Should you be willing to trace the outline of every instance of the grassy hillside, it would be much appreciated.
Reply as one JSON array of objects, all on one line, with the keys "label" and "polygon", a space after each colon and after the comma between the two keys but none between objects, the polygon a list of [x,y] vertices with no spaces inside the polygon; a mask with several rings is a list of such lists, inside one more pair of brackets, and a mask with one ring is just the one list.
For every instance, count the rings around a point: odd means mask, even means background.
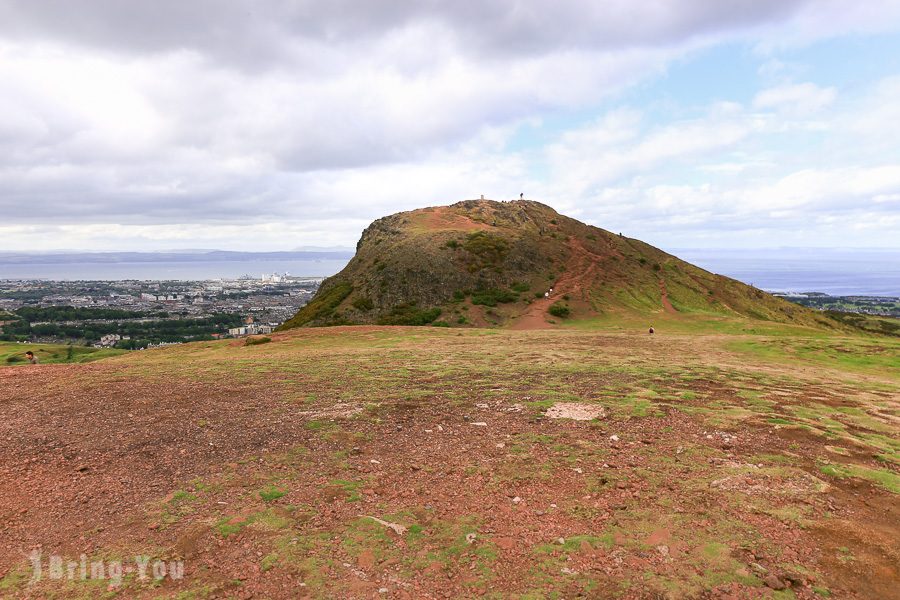
[{"label": "grassy hillside", "polygon": [[[85,364],[0,369],[0,592],[3,598],[472,598],[893,598],[900,583],[900,504],[899,383],[900,339],[813,333],[794,326],[747,333],[672,333],[667,324],[658,335],[590,328],[582,320],[577,327],[537,330],[372,327],[302,329],[273,335],[267,344],[246,346],[242,340],[193,343]],[[30,565],[20,550],[41,544],[46,554],[132,562],[135,555],[184,563],[183,579],[141,580],[132,571],[117,588],[105,580],[52,580],[29,585]]]},{"label": "grassy hillside", "polygon": [[558,214],[551,207],[532,201],[499,202],[478,200],[396,214],[376,221],[363,232],[355,256],[343,271],[325,281],[316,297],[282,328],[310,325],[375,324],[542,327],[568,321],[614,316],[716,316],[771,321],[813,327],[841,328],[839,324],[815,312],[777,298],[729,278],[714,275],[640,241],[617,235]]},{"label": "grassy hillside", "polygon": [[0,367],[29,364],[26,359],[24,353],[29,350],[33,351],[41,364],[48,364],[68,362],[89,362],[103,358],[123,354],[124,350],[107,349],[79,346],[72,346],[56,344],[21,344],[5,342],[0,342]]}]

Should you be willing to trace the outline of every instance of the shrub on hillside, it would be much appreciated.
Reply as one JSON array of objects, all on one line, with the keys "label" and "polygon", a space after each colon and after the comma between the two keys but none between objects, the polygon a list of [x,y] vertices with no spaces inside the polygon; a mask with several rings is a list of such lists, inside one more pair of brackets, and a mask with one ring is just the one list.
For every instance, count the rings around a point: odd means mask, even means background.
[{"label": "shrub on hillside", "polygon": [[508,243],[503,238],[481,231],[468,235],[462,247],[472,256],[471,265],[475,270],[488,267],[497,267],[505,258],[508,251]]},{"label": "shrub on hillside", "polygon": [[247,338],[244,345],[247,346],[259,345],[268,343],[272,341],[272,339],[268,337],[264,336],[262,337],[251,337]]},{"label": "shrub on hillside", "polygon": [[557,301],[549,307],[548,312],[550,315],[560,318],[566,318],[570,316],[571,312],[570,308],[566,305],[561,302]]},{"label": "shrub on hillside", "polygon": [[358,297],[352,301],[352,306],[358,310],[363,311],[371,311],[374,307],[374,303],[370,298],[366,297]]},{"label": "shrub on hillside", "polygon": [[419,326],[431,324],[439,317],[442,312],[440,308],[420,309],[414,304],[405,303],[395,306],[390,313],[382,317],[378,320],[378,324],[385,325],[404,325]]},{"label": "shrub on hillside", "polygon": [[510,303],[518,300],[518,295],[510,290],[506,290],[497,288],[489,288],[475,291],[472,295],[472,304],[494,307],[499,303]]}]

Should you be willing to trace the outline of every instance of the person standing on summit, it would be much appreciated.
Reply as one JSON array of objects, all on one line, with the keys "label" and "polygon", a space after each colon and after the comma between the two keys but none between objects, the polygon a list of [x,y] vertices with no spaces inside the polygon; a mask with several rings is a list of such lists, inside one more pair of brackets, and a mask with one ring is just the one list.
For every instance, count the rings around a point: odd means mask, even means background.
[{"label": "person standing on summit", "polygon": [[524,193],[520,193],[520,200],[523,200],[524,198]]}]

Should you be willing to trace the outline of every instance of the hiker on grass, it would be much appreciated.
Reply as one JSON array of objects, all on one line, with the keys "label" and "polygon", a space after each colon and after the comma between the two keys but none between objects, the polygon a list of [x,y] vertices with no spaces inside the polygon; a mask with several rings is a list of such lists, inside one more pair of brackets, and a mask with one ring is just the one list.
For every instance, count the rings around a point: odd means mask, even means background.
[{"label": "hiker on grass", "polygon": [[27,351],[25,354],[26,358],[30,364],[38,364],[39,362],[38,358],[36,357],[32,351]]},{"label": "hiker on grass", "polygon": [[649,334],[652,335],[655,333],[654,327],[652,326],[650,326],[649,330]]}]

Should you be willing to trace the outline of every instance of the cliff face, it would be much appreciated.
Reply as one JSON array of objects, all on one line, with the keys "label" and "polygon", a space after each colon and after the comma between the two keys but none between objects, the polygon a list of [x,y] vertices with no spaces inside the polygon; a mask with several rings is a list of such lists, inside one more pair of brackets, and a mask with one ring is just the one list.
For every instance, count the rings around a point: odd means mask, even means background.
[{"label": "cliff face", "polygon": [[708,313],[817,326],[833,324],[822,316],[731,279],[710,273],[638,240],[623,237],[564,216],[545,205],[532,201],[469,200],[450,205],[394,214],[374,221],[361,235],[354,258],[341,272],[325,281],[314,299],[282,328],[345,324],[421,324],[531,327],[550,326],[554,320],[586,318],[620,310],[651,315],[662,311],[674,314]]}]

